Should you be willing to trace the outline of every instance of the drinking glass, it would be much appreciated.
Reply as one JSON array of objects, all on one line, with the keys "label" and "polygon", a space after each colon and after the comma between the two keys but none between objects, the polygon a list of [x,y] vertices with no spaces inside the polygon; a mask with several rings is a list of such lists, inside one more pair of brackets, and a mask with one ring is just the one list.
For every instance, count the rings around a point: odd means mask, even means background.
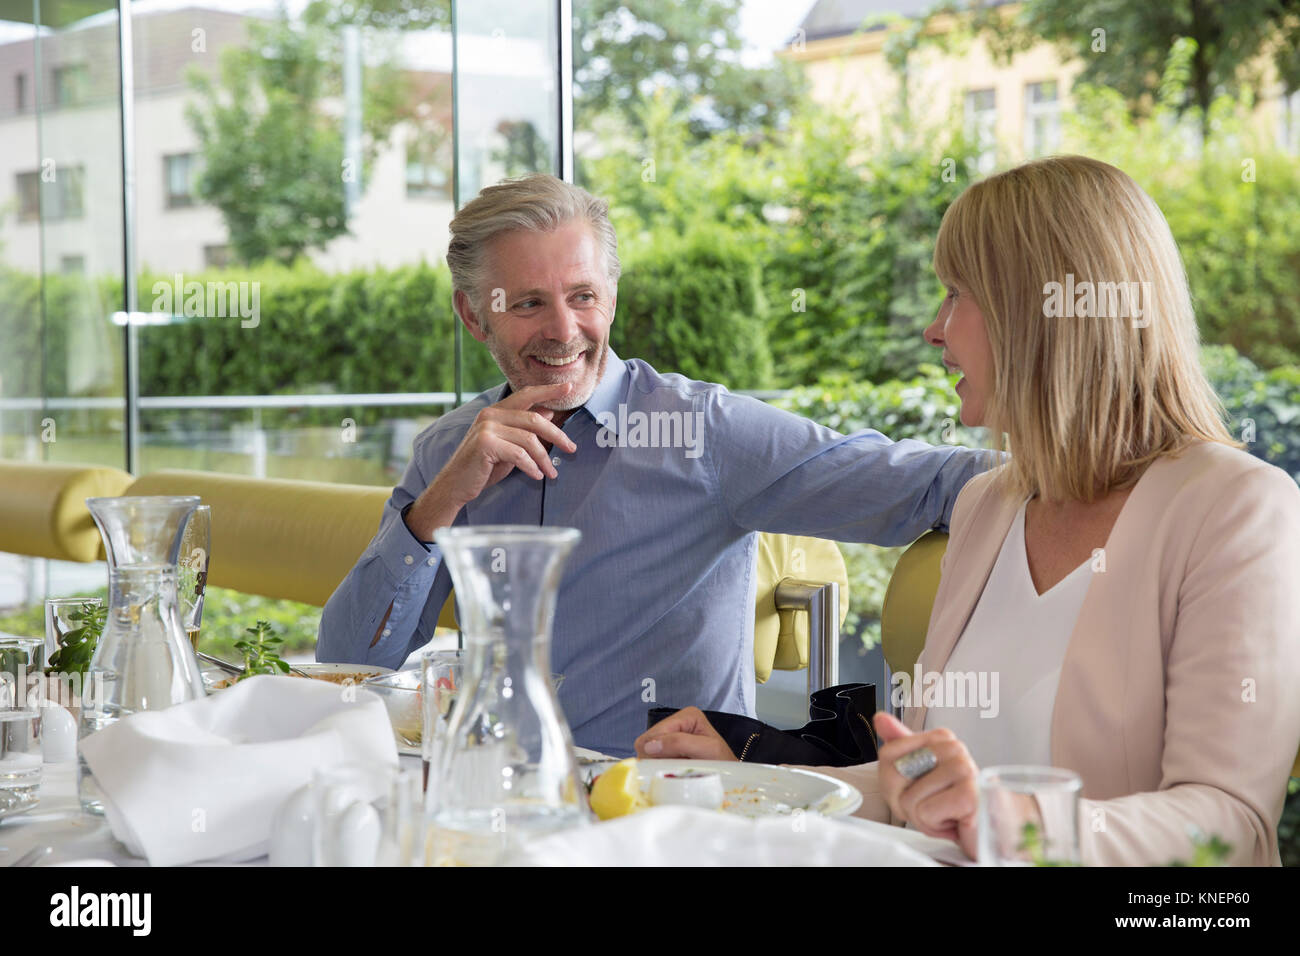
[{"label": "drinking glass", "polygon": [[178,601],[183,626],[193,648],[197,651],[205,595],[211,540],[211,506],[199,505],[194,510],[185,527],[179,552],[178,579]]},{"label": "drinking glass", "polygon": [[462,686],[463,656],[460,650],[427,651],[422,657],[422,701],[423,713],[422,740],[423,783],[431,808],[433,799],[429,778],[430,766],[436,766],[439,749],[446,735],[456,698]]},{"label": "drinking glass", "polygon": [[987,866],[1079,866],[1078,804],[1082,781],[1075,772],[1059,768],[1028,766],[985,767],[979,774],[978,863]]},{"label": "drinking glass", "polygon": [[0,817],[27,810],[37,805],[42,774],[41,721],[42,676],[45,643],[43,638],[0,637]]},{"label": "drinking glass", "polygon": [[53,666],[54,658],[62,645],[62,641],[69,633],[85,626],[83,608],[102,608],[103,600],[97,597],[64,597],[47,599],[45,603],[45,661]]}]

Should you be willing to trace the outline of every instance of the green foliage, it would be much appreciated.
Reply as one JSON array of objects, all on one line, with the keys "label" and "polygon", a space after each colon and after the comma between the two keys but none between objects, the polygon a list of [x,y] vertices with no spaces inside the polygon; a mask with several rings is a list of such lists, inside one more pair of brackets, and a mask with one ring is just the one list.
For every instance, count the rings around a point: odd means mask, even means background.
[{"label": "green foliage", "polygon": [[258,620],[244,632],[249,636],[235,643],[234,647],[242,656],[245,670],[236,680],[241,680],[260,674],[273,674],[288,673],[291,666],[278,655],[285,639],[275,635],[271,624],[263,620]]},{"label": "green foliage", "polygon": [[626,272],[620,281],[616,320],[611,333],[614,346],[623,357],[641,357],[661,371],[679,372],[687,377],[719,382],[733,388],[761,388],[769,385],[773,363],[766,342],[765,305],[755,251],[727,231],[698,230],[688,236],[660,235],[653,242],[637,244],[628,250]]},{"label": "green foliage", "polygon": [[1229,429],[1235,437],[1247,443],[1246,448],[1250,453],[1283,469],[1300,483],[1300,367],[1286,366],[1263,371],[1229,346],[1213,346],[1202,349],[1202,364],[1212,385],[1227,409]]},{"label": "green foliage", "polygon": [[87,602],[69,613],[68,620],[80,626],[71,629],[59,637],[58,647],[49,659],[46,672],[50,674],[86,674],[99,639],[102,635],[107,616],[107,609],[104,605]]},{"label": "green foliage", "polygon": [[[199,647],[206,652],[229,661],[238,656],[235,645],[243,631],[260,620],[271,622],[284,641],[282,653],[308,654],[314,651],[322,608],[296,602],[262,597],[217,587],[209,586],[206,591],[203,625]],[[37,603],[28,607],[16,609],[0,617],[0,631],[23,636],[44,636],[44,604]],[[97,591],[74,596],[107,598],[106,587]]]},{"label": "green foliage", "polygon": [[586,0],[574,6],[575,113],[586,122],[593,113],[617,117],[636,126],[641,122],[640,103],[653,90],[673,91],[683,120],[689,124],[693,135],[702,137],[720,129],[746,133],[778,127],[799,104],[805,86],[800,71],[784,61],[750,69],[740,61],[742,42],[739,32],[740,0],[694,0],[690,4],[671,0]]}]

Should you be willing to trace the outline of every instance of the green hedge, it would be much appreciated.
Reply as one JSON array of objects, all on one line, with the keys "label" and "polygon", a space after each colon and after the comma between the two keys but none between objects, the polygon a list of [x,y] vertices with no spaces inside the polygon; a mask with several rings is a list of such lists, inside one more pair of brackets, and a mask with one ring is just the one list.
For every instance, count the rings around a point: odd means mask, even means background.
[{"label": "green hedge", "polygon": [[661,234],[631,244],[624,256],[625,270],[619,284],[617,311],[611,335],[613,346],[624,357],[641,357],[662,372],[678,372],[691,378],[719,382],[735,390],[768,387],[772,376],[772,358],[766,335],[766,305],[757,250],[737,235],[720,228],[706,228],[685,236]]}]

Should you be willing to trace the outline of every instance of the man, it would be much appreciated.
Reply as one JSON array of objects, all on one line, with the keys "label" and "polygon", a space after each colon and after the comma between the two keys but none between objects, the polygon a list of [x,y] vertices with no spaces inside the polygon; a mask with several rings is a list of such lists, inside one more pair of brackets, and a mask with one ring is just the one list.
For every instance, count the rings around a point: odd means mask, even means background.
[{"label": "man", "polygon": [[790,533],[891,545],[906,543],[947,520],[961,485],[982,467],[974,450],[889,440],[871,430],[848,437],[725,388],[657,372],[640,360],[623,361],[609,347],[620,266],[606,203],[551,176],[537,175],[487,188],[452,220],[449,254],[456,312],[472,336],[487,346],[507,381],[439,419],[415,439],[411,463],[384,510],[379,532],[324,608],[317,659],[396,666],[429,639],[452,584],[433,539],[435,530],[449,525],[520,524],[577,527],[583,538],[567,560],[555,618],[551,667],[566,678],[559,695],[577,744],[614,755],[628,756],[652,705],[693,706],[752,714],[755,531]]}]

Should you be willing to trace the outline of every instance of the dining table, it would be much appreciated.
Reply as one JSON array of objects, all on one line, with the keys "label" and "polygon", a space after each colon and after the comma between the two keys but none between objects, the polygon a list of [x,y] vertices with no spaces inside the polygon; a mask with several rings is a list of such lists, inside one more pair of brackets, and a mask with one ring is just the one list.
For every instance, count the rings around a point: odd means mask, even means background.
[{"label": "dining table", "polygon": [[[138,867],[149,866],[144,858],[133,855],[113,834],[105,817],[82,811],[77,793],[76,760],[44,765],[39,801],[32,809],[0,819],[0,866],[10,866],[35,851],[48,847],[32,865],[45,866],[105,866]],[[846,825],[858,827],[906,846],[943,865],[972,865],[959,848],[950,841],[932,838],[917,831],[851,816],[839,818]],[[217,860],[193,864],[200,866],[266,866],[267,856],[237,863]],[[419,772],[422,763],[419,757],[403,754],[399,759],[403,766]]]}]

